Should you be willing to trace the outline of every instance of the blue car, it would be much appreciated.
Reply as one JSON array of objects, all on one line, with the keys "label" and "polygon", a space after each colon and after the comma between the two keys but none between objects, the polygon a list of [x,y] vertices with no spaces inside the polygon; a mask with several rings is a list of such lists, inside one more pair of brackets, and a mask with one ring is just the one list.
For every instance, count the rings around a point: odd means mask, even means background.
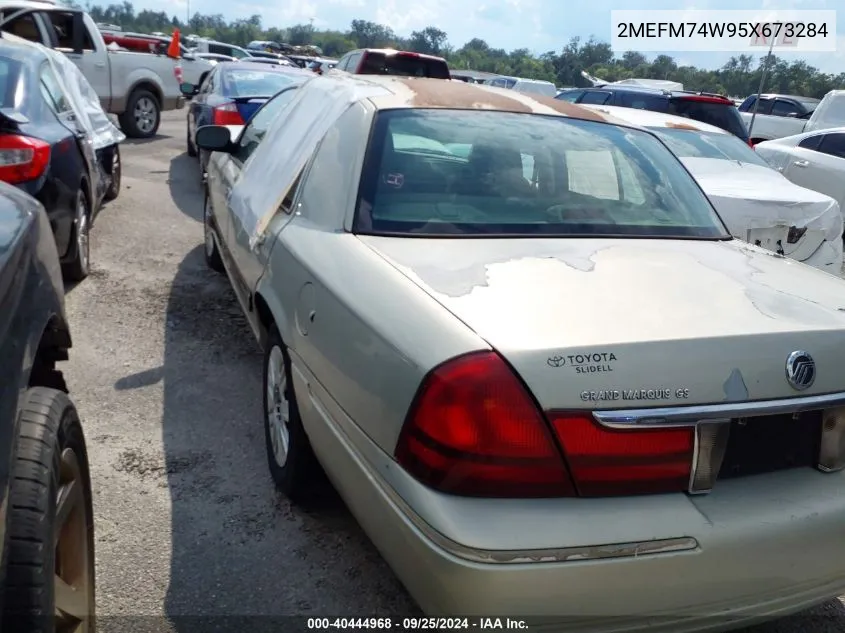
[{"label": "blue car", "polygon": [[191,99],[187,112],[187,149],[189,156],[199,156],[201,166],[204,173],[208,160],[207,152],[198,150],[195,143],[196,130],[205,125],[243,126],[266,101],[285,88],[298,84],[313,77],[313,73],[298,68],[239,62],[223,62],[216,65],[203,80],[200,85],[185,83],[181,85],[182,94]]}]

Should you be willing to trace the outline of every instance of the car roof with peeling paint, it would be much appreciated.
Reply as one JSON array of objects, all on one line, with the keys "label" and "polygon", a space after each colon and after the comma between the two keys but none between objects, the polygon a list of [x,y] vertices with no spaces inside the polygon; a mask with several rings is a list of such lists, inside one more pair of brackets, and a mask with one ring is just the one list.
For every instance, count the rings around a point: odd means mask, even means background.
[{"label": "car roof with peeling paint", "polygon": [[731,135],[730,132],[719,127],[698,121],[690,118],[642,109],[617,106],[591,105],[586,105],[585,108],[606,114],[634,126],[652,128],[657,127],[681,129],[727,135]]},{"label": "car roof with peeling paint", "polygon": [[445,81],[441,79],[393,76],[351,75],[338,71],[326,74],[318,81],[334,81],[359,94],[357,100],[369,100],[376,109],[417,108],[473,109],[539,114],[595,121],[630,127],[642,127],[598,111],[552,98],[528,94],[481,84],[472,84],[464,82]]}]

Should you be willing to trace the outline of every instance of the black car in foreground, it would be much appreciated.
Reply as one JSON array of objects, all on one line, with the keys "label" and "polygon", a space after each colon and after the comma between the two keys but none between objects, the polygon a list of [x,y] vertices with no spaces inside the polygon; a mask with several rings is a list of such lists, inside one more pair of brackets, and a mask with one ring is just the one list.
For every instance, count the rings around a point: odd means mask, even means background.
[{"label": "black car in foreground", "polygon": [[91,139],[78,122],[71,103],[45,52],[33,46],[2,39],[0,43],[0,180],[16,186],[37,198],[47,210],[65,276],[69,281],[80,281],[88,275],[90,265],[89,230],[104,201],[112,200],[119,195],[121,172],[120,147],[115,144],[94,152]]},{"label": "black car in foreground", "polygon": [[0,629],[5,632],[93,631],[95,599],[93,511],[89,468],[82,426],[57,362],[67,360],[71,339],[64,308],[64,290],[57,251],[48,218],[40,202],[16,188],[0,182],[0,509],[0,538],[5,545],[0,556]]},{"label": "black car in foreground", "polygon": [[644,109],[688,118],[719,127],[737,136],[747,143],[749,140],[748,131],[733,101],[721,95],[708,93],[673,90],[621,84],[606,84],[585,88],[574,88],[561,91],[555,98],[577,104],[617,106]]}]

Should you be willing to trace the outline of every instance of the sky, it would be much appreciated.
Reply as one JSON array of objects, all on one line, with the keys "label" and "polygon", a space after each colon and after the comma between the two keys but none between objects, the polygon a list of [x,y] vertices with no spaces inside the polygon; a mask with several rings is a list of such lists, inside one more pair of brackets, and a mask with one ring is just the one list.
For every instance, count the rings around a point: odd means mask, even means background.
[{"label": "sky", "polygon": [[[314,28],[346,30],[353,19],[369,20],[390,26],[397,34],[407,36],[411,31],[434,26],[446,32],[450,43],[458,47],[473,38],[481,38],[493,47],[510,50],[526,48],[537,54],[552,50],[559,51],[574,35],[586,39],[592,35],[601,41],[611,42],[611,10],[666,10],[689,9],[712,10],[737,9],[751,10],[764,9],[833,9],[838,5],[845,7],[840,0],[677,0],[496,0],[141,0],[133,3],[136,9],[160,10],[183,17],[188,11],[222,15],[229,20],[260,14],[265,27],[284,27],[313,20]],[[845,71],[845,19],[837,34],[837,52],[782,54],[786,60],[801,59],[825,72],[836,73]],[[720,68],[735,52],[676,52],[666,50],[678,63],[707,68]],[[651,58],[660,53],[654,52],[646,54]]]}]

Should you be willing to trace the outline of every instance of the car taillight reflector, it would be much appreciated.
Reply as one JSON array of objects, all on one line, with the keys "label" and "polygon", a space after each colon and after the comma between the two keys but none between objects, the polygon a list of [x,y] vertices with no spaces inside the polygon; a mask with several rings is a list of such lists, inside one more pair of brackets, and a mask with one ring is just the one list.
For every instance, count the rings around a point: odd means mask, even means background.
[{"label": "car taillight reflector", "polygon": [[50,145],[46,142],[41,140],[19,135],[0,135],[0,180],[12,184],[16,184],[37,179],[42,175],[50,160]]},{"label": "car taillight reflector", "polygon": [[493,352],[478,352],[450,360],[431,371],[422,384],[400,436],[396,450],[397,462],[423,483],[443,492],[459,495],[491,497],[544,497],[573,496],[575,492],[560,453],[539,409],[522,383],[500,356]]},{"label": "car taillight reflector", "polygon": [[243,125],[244,123],[243,119],[238,111],[236,103],[228,103],[213,108],[213,125]]},{"label": "car taillight reflector", "polygon": [[555,412],[549,415],[552,426],[561,444],[576,488],[581,496],[601,496],[688,491],[695,447],[695,427],[617,429],[601,426],[589,412]]}]

